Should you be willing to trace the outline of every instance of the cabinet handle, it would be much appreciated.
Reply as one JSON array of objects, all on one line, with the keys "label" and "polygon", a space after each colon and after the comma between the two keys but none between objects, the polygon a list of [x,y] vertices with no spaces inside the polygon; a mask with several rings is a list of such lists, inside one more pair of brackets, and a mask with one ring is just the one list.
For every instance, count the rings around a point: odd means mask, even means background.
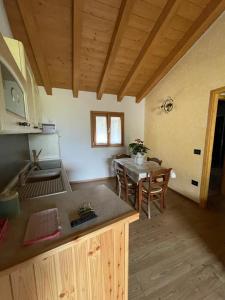
[{"label": "cabinet handle", "polygon": [[19,126],[30,127],[30,123],[26,122],[18,122],[18,124]]}]

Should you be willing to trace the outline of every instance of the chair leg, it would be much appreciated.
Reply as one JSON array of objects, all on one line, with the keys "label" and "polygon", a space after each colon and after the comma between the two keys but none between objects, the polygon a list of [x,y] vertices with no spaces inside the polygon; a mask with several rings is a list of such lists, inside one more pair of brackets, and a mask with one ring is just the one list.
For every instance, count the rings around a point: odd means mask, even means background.
[{"label": "chair leg", "polygon": [[118,195],[120,199],[121,197],[121,185],[119,181],[118,183]]},{"label": "chair leg", "polygon": [[138,209],[138,188],[137,186],[135,193],[135,200],[134,207],[137,211]]},{"label": "chair leg", "polygon": [[166,203],[165,194],[163,194],[163,206],[164,210],[166,207]]},{"label": "chair leg", "polygon": [[150,200],[148,200],[148,219],[152,218],[151,217],[150,206]]},{"label": "chair leg", "polygon": [[116,191],[116,193],[119,194],[119,189],[118,178],[116,176],[116,185],[115,183],[116,187],[115,185]]},{"label": "chair leg", "polygon": [[126,187],[125,192],[125,200],[128,204],[129,201],[128,200],[128,189]]},{"label": "chair leg", "polygon": [[163,211],[164,205],[164,198],[162,193],[160,196],[160,210]]}]

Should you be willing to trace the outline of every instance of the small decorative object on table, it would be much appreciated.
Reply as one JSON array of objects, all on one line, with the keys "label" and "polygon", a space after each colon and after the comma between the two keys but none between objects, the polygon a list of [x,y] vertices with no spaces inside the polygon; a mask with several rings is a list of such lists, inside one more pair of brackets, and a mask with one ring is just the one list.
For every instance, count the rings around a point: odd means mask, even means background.
[{"label": "small decorative object on table", "polygon": [[97,217],[97,216],[93,208],[92,209],[90,202],[88,205],[84,204],[83,206],[79,208],[79,213],[78,211],[79,217],[71,221],[71,227],[74,227],[79,225],[92,219]]},{"label": "small decorative object on table", "polygon": [[140,165],[144,163],[144,155],[148,152],[146,151],[151,150],[145,146],[143,141],[140,139],[136,139],[135,142],[129,144],[129,149],[131,153],[135,156],[135,162]]}]

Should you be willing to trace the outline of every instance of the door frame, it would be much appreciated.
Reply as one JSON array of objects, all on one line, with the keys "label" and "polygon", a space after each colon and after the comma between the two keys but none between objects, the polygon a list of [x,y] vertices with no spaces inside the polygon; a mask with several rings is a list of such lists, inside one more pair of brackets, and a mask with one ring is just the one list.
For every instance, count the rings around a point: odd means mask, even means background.
[{"label": "door frame", "polygon": [[200,205],[203,209],[207,206],[209,183],[211,170],[212,156],[214,141],[215,128],[216,122],[218,103],[219,99],[224,100],[225,102],[225,97],[219,95],[224,92],[225,94],[225,86],[211,91],[210,94],[210,98],[208,112],[208,117],[206,133],[205,142],[203,161],[202,175],[201,177],[200,198]]}]

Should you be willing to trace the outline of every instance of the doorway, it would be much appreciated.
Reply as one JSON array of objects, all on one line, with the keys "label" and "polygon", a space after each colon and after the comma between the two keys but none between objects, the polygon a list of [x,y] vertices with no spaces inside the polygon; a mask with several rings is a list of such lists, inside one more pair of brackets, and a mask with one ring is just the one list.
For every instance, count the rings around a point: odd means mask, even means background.
[{"label": "doorway", "polygon": [[219,97],[218,103],[216,120],[214,138],[213,149],[212,154],[211,171],[210,175],[209,188],[208,197],[220,194],[222,193],[223,173],[224,160],[225,146],[225,102],[223,98]]},{"label": "doorway", "polygon": [[[220,118],[221,114],[217,115],[218,107],[221,112],[224,108],[225,98],[225,86],[211,91],[210,95],[210,99],[208,113],[208,119],[205,143],[202,172],[200,192],[200,206],[204,208],[207,204],[209,194],[214,188],[215,192],[220,191],[222,182],[225,177],[223,173],[221,165],[223,166],[224,161],[225,142],[225,138],[223,134],[225,130],[224,118]],[[224,139],[221,143],[220,139],[222,138]],[[211,174],[211,169],[212,171],[212,177]]]}]

